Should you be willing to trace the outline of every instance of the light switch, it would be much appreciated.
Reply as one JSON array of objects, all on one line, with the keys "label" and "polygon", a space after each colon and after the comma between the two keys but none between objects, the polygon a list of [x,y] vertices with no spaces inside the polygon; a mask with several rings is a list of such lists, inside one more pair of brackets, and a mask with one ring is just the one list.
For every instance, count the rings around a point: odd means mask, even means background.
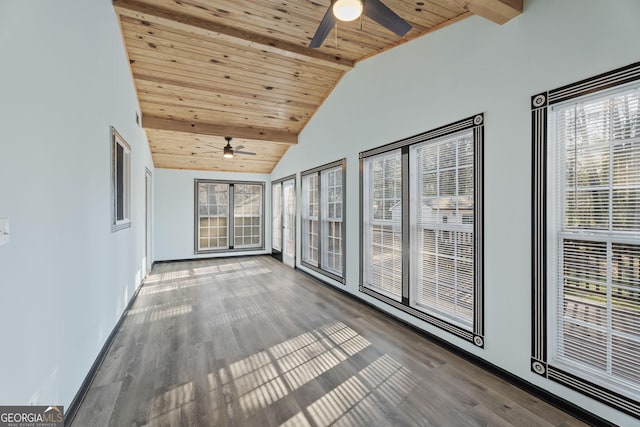
[{"label": "light switch", "polygon": [[10,240],[9,227],[9,218],[0,218],[0,246],[8,244]]}]

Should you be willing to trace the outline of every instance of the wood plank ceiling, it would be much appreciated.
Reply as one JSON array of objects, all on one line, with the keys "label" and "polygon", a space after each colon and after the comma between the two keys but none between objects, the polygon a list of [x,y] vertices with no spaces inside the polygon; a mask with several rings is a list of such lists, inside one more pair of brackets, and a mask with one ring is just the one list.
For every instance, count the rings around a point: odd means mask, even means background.
[{"label": "wood plank ceiling", "polygon": [[[118,15],[141,108],[143,126],[147,133],[155,166],[160,168],[269,173],[292,144],[296,144],[298,135],[341,78],[359,61],[405,42],[461,20],[475,13],[502,24],[522,12],[522,0],[382,0],[386,5],[413,27],[402,39],[365,16],[351,23],[339,22],[318,50],[307,47],[330,4],[330,0],[112,0]],[[237,155],[230,159],[222,158],[225,135],[233,137],[232,146],[244,145],[243,151],[255,152],[255,156]]]}]

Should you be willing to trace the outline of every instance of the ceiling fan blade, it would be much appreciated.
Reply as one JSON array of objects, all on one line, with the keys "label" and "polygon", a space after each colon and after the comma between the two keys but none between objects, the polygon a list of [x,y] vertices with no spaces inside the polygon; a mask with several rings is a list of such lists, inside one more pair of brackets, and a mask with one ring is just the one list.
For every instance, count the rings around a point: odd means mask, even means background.
[{"label": "ceiling fan blade", "polygon": [[311,48],[319,48],[322,44],[329,33],[335,24],[335,18],[332,11],[331,5],[327,10],[312,39],[309,46]]},{"label": "ceiling fan blade", "polygon": [[364,7],[363,12],[365,16],[367,16],[396,34],[400,36],[403,36],[413,27],[401,18],[394,12],[386,6],[379,0],[364,0]]},{"label": "ceiling fan blade", "polygon": [[256,153],[250,152],[246,152],[242,151],[234,150],[234,154],[247,155],[256,155]]},{"label": "ceiling fan blade", "polygon": [[235,151],[240,150],[241,150],[245,147],[242,145],[241,145],[234,147],[234,149]]}]

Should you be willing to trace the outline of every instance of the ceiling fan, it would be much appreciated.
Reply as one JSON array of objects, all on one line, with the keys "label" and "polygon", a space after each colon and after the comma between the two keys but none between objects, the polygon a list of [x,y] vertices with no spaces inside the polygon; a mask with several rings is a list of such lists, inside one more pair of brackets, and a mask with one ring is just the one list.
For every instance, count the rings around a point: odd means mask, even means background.
[{"label": "ceiling fan", "polygon": [[242,155],[257,155],[253,152],[241,151],[245,146],[240,145],[234,148],[230,144],[232,137],[228,136],[223,137],[227,143],[222,149],[206,144],[209,146],[217,150],[223,150],[223,158],[233,158],[235,154]]},{"label": "ceiling fan", "polygon": [[353,21],[363,14],[398,35],[403,36],[411,29],[411,25],[401,18],[379,0],[331,0],[331,4],[324,16],[309,45],[310,48],[319,48],[322,44],[330,31],[336,23],[336,19],[344,21]]}]

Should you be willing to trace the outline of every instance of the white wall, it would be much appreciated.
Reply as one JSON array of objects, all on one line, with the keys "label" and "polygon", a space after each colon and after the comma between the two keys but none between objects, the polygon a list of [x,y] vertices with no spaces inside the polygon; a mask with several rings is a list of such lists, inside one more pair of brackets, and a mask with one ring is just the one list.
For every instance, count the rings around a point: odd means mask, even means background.
[{"label": "white wall", "polygon": [[157,169],[155,177],[154,202],[155,223],[154,246],[154,260],[175,260],[224,256],[261,254],[270,253],[270,244],[271,240],[270,227],[268,221],[265,230],[265,250],[249,251],[230,252],[211,254],[194,254],[194,179],[201,179],[265,182],[265,212],[271,212],[269,174],[230,173],[184,170]]},{"label": "white wall", "polygon": [[[529,365],[530,354],[531,220],[531,130],[530,99],[531,95],[639,61],[640,2],[636,0],[527,0],[525,13],[501,27],[479,17],[472,17],[360,63],[347,74],[300,135],[298,145],[291,148],[271,174],[275,179],[345,157],[347,161],[347,279],[346,290],[482,358],[620,425],[633,425],[636,420],[559,385],[545,380],[531,373]],[[486,349],[480,349],[358,292],[359,273],[358,196],[358,152],[454,122],[480,112],[485,112],[485,283]]]},{"label": "white wall", "polygon": [[[11,243],[0,247],[0,404],[58,404],[69,405],[112,329],[143,276],[144,239],[144,186],[145,166],[153,170],[145,133],[134,123],[138,106],[116,16],[109,0],[77,1],[2,0],[0,6],[0,217],[10,217]],[[110,125],[114,125],[132,147],[132,228],[111,233],[110,158]]]}]

